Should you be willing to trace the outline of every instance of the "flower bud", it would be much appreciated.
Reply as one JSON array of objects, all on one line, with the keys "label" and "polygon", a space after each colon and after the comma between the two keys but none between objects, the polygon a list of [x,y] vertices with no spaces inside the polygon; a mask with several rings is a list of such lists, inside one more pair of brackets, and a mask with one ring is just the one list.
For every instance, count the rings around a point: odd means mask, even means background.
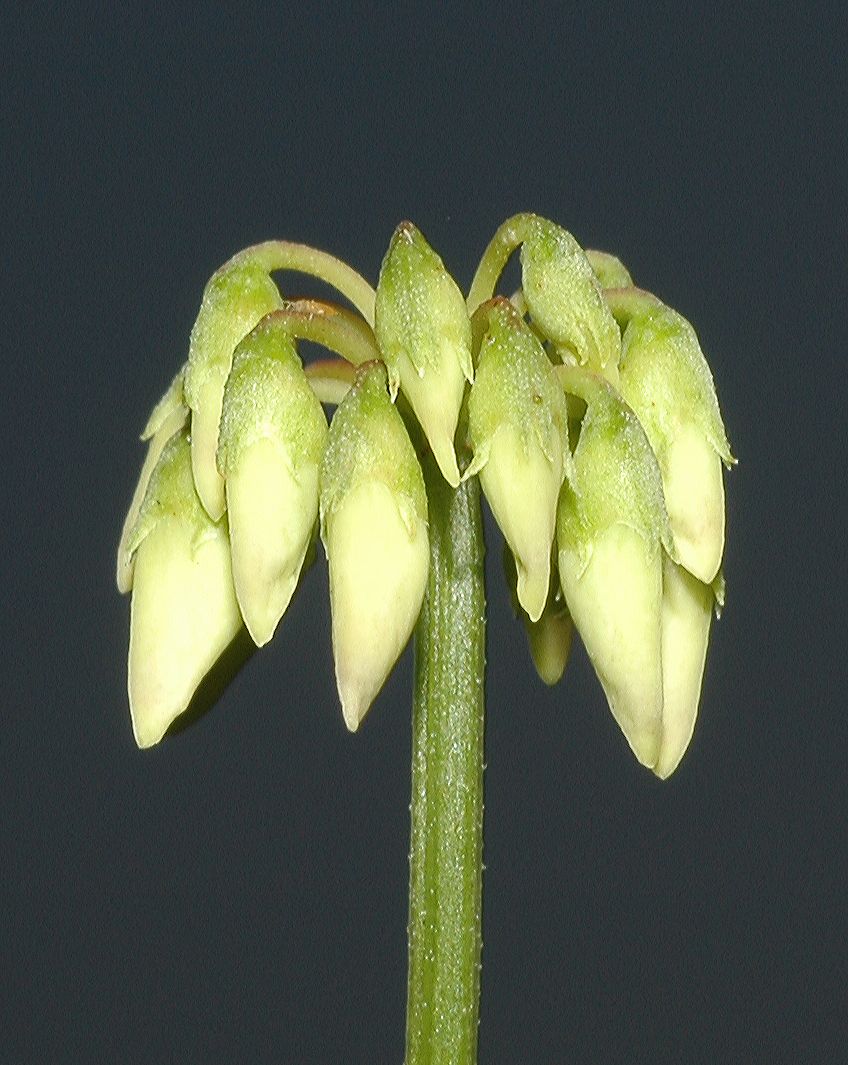
[{"label": "flower bud", "polygon": [[184,431],[176,433],[166,445],[153,472],[135,527],[128,541],[128,550],[136,555],[132,594],[128,675],[128,691],[134,734],[139,747],[148,747],[158,742],[176,718],[186,710],[199,683],[242,628],[232,582],[229,542],[225,523],[215,524],[209,518],[198,499],[192,477],[188,437]]},{"label": "flower bud", "polygon": [[619,329],[602,295],[601,286],[585,254],[573,236],[564,229],[542,218],[534,217],[521,251],[523,292],[534,323],[561,353],[596,373],[605,375],[615,383],[621,346]]},{"label": "flower bud", "polygon": [[329,564],[333,645],[337,683],[344,719],[351,732],[357,729],[411,635],[422,604],[429,568],[429,544],[427,530],[427,502],[422,472],[405,427],[386,390],[386,373],[381,363],[365,364],[332,420],[320,478],[321,533]]},{"label": "flower bud", "polygon": [[218,271],[207,284],[198,316],[191,333],[188,367],[185,379],[185,395],[192,414],[191,443],[192,468],[198,494],[210,517],[217,521],[225,510],[224,483],[215,464],[224,387],[231,366],[234,348],[265,314],[282,306],[280,294],[266,269],[248,257],[237,257]]},{"label": "flower bud", "polygon": [[400,225],[394,234],[382,266],[376,294],[375,333],[388,370],[391,396],[395,397],[399,386],[410,403],[429,443],[443,476],[455,488],[460,482],[454,447],[454,439],[466,381],[472,381],[471,329],[463,296],[439,257],[415,226],[408,222]]},{"label": "flower bud", "polygon": [[273,313],[262,320],[237,346],[224,394],[218,450],[218,466],[224,476],[235,589],[244,621],[255,643],[260,647],[270,640],[295,591],[318,515],[318,472],[327,436],[326,417],[306,378],[294,344],[282,321]]},{"label": "flower bud", "polygon": [[568,449],[566,395],[541,344],[509,301],[501,299],[488,304],[488,327],[482,339],[477,372],[468,400],[469,434],[475,454],[465,476],[479,473],[481,486],[517,563],[517,598],[533,622],[539,620],[548,595],[551,551],[556,521],[557,502],[570,453]]},{"label": "flower bud", "polygon": [[505,543],[503,553],[503,568],[515,617],[520,617],[525,628],[531,657],[538,676],[547,686],[555,686],[563,676],[570,653],[573,635],[573,623],[567,609],[561,589],[556,565],[551,565],[551,575],[547,601],[538,621],[532,621],[520,606],[517,595],[517,571],[513,555]]},{"label": "flower bud", "polygon": [[635,414],[622,402],[615,390],[597,379],[595,389],[584,393],[588,404],[574,456],[574,480],[563,485],[558,514],[557,535],[560,580],[566,602],[606,695],[613,714],[639,761],[652,768],[659,756],[662,731],[663,686],[661,654],[662,546],[671,547],[660,475],[653,452]]},{"label": "flower bud", "polygon": [[653,771],[664,780],[676,769],[690,742],[696,720],[715,596],[712,589],[695,578],[683,567],[664,555],[663,564],[662,636],[663,687],[664,704],[663,709],[662,738],[659,757]]},{"label": "flower bud", "polygon": [[554,686],[560,681],[565,671],[572,646],[574,625],[559,585],[559,577],[556,571],[552,574],[556,581],[556,587],[552,588],[539,621],[532,621],[526,614],[523,618],[533,663],[540,678],[547,686]]},{"label": "flower bud", "polygon": [[131,590],[135,563],[134,557],[127,549],[129,537],[133,530],[153,471],[165,446],[174,433],[184,426],[188,416],[183,397],[184,367],[176,376],[168,390],[155,406],[141,435],[143,441],[149,441],[147,452],[123,526],[117,552],[117,585],[120,593],[125,594]]},{"label": "flower bud", "polygon": [[722,462],[729,466],[735,461],[731,455],[718,405],[711,373],[691,325],[673,310],[647,296],[627,325],[624,335],[620,385],[622,395],[636,413],[655,452],[662,475],[668,514],[680,562],[704,584],[711,584],[719,570],[724,546],[725,513]]},{"label": "flower bud", "polygon": [[531,655],[538,675],[547,686],[554,686],[560,681],[565,671],[571,649],[574,625],[561,594],[559,599],[551,601],[546,607],[538,621],[534,622],[526,618],[525,623]]}]

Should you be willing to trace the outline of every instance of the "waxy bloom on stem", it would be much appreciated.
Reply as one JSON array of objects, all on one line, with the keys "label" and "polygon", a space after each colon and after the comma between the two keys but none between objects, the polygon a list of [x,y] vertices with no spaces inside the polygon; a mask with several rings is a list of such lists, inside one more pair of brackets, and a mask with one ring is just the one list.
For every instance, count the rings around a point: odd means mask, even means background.
[{"label": "waxy bloom on stem", "polygon": [[134,528],[128,540],[128,551],[136,556],[132,593],[128,679],[128,691],[134,734],[139,747],[148,747],[158,742],[176,718],[186,710],[201,680],[241,629],[241,619],[233,585],[226,522],[213,523],[201,505],[192,478],[189,441],[185,431],[177,431],[165,447],[154,470]]},{"label": "waxy bloom on stem", "polygon": [[225,482],[235,588],[244,621],[255,643],[261,647],[270,640],[294,593],[318,517],[318,472],[327,436],[327,422],[322,409],[308,383],[282,312],[268,314],[237,346],[224,394],[217,461]]},{"label": "waxy bloom on stem", "polygon": [[429,567],[426,496],[422,472],[402,419],[388,395],[385,368],[377,362],[363,365],[353,386],[342,401],[332,421],[321,472],[320,489],[321,533],[329,564],[333,646],[337,683],[345,723],[355,732],[410,637],[422,605]]},{"label": "waxy bloom on stem", "polygon": [[429,443],[443,476],[455,488],[460,482],[454,446],[454,439],[466,382],[473,379],[471,351],[471,328],[463,295],[437,255],[414,225],[406,221],[397,228],[381,268],[375,303],[375,333],[388,370],[390,391],[393,399],[400,387],[412,407]]},{"label": "waxy bloom on stem", "polygon": [[193,475],[201,502],[212,519],[217,521],[225,510],[225,497],[223,481],[217,467],[216,457],[224,388],[231,367],[234,350],[241,339],[268,313],[283,306],[280,293],[265,268],[248,256],[233,259],[216,273],[207,284],[198,316],[191,333],[188,367],[185,378],[185,396],[192,413],[191,430],[191,451]]}]

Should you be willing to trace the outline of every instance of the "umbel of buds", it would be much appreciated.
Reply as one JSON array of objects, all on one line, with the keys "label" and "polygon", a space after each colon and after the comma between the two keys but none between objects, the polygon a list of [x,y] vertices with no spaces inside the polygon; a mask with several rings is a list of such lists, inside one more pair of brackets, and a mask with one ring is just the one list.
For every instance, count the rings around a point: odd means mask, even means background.
[{"label": "umbel of buds", "polygon": [[[148,451],[121,535],[117,566],[118,589],[132,594],[129,670],[130,709],[138,745],[155,744],[186,710],[203,678],[244,626],[257,647],[270,641],[300,583],[319,529],[328,561],[335,670],[344,722],[356,731],[413,632],[426,593],[429,567],[428,498],[419,458],[427,448],[452,489],[476,476],[505,542],[512,590],[537,670],[547,685],[560,683],[575,631],[580,635],[615,719],[639,761],[663,778],[675,770],[690,742],[699,704],[711,619],[723,602],[725,511],[723,467],[733,463],[711,375],[694,331],[684,318],[639,287],[615,255],[583,249],[566,229],[527,213],[504,222],[483,256],[467,300],[438,255],[411,222],[397,227],[374,289],[346,265],[316,250],[275,241],[240,253],[215,273],[206,288],[184,366],[146,424]],[[286,304],[270,275],[281,266],[316,274],[353,300],[360,314],[315,301]],[[493,294],[505,262],[520,246],[522,287],[509,299]],[[340,358],[302,366],[298,340],[322,342]]]}]

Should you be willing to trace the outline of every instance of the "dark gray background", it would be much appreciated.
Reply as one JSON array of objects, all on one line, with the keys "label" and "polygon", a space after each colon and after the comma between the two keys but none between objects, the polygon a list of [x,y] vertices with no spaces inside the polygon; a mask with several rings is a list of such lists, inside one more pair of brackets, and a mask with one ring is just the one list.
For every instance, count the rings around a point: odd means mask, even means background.
[{"label": "dark gray background", "polygon": [[324,556],[312,570],[272,645],[250,661],[215,710],[190,730],[143,754],[133,746],[124,687],[129,604],[113,588],[113,551],[143,452],[136,435],[187,351],[188,335],[207,275],[239,247],[273,235],[307,241],[341,254],[373,279],[395,223],[415,219],[464,287],[493,228],[514,210],[533,210],[559,220],[585,244],[618,252],[641,282],[692,319],[709,356],[739,467],[728,477],[727,610],[714,631],[697,734],[681,769],[664,785],[634,764],[580,649],[553,692],[537,683],[501,585],[499,537],[489,537],[489,645],[482,1063],[834,1061],[846,1010],[846,795],[844,275],[845,22],[820,4],[788,16],[785,5],[753,5],[681,18],[677,5],[588,10],[416,8],[387,15],[296,6],[158,9],[38,4],[7,20],[2,33],[3,309],[3,692],[0,733],[0,1060],[7,1062],[399,1062],[403,1055],[410,662],[406,656],[357,737],[345,733],[333,688]]}]

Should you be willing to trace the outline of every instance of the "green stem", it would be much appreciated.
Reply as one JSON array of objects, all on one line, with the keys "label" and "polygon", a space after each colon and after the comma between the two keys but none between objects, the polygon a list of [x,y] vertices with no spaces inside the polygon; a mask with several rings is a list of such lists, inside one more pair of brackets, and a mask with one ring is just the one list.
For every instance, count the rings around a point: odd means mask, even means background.
[{"label": "green stem", "polygon": [[431,563],[427,594],[417,626],[413,733],[410,874],[409,956],[406,1065],[472,1065],[476,1062],[480,983],[482,868],[485,611],[482,528],[478,479],[472,478],[455,490],[449,488],[429,453],[423,463],[428,495]]},{"label": "green stem", "polygon": [[531,232],[535,216],[527,213],[520,213],[506,220],[495,233],[483,254],[470,287],[467,302],[468,313],[473,314],[482,303],[491,298],[498,280],[508,260],[518,246],[526,240]]},{"label": "green stem", "polygon": [[231,262],[247,257],[261,264],[267,271],[288,270],[306,274],[324,281],[343,294],[362,315],[368,324],[373,327],[374,321],[375,292],[372,286],[357,272],[346,263],[336,257],[307,245],[281,240],[273,240],[249,247],[238,253]]},{"label": "green stem", "polygon": [[652,293],[634,286],[628,286],[605,288],[604,297],[613,315],[621,328],[625,327],[631,318],[649,313],[663,307],[662,302]]},{"label": "green stem", "polygon": [[286,304],[283,309],[272,312],[272,316],[282,323],[293,338],[312,341],[341,356],[354,366],[382,358],[372,329],[361,317],[341,307],[326,302],[307,299],[300,299]]}]

